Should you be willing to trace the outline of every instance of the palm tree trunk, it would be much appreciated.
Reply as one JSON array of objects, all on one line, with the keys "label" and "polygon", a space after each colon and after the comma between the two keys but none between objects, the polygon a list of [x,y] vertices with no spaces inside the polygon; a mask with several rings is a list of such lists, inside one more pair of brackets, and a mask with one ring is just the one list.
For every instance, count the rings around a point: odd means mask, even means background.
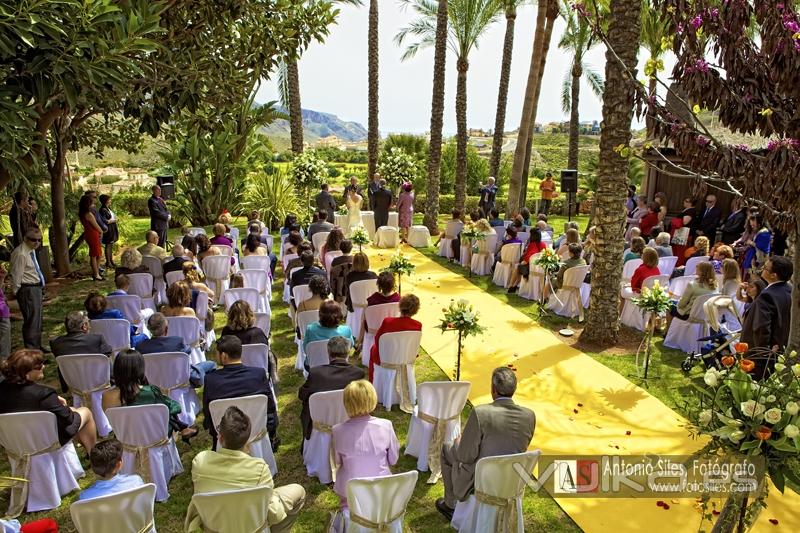
[{"label": "palm tree trunk", "polygon": [[498,177],[500,164],[502,155],[502,147],[504,140],[504,132],[506,111],[512,58],[516,12],[516,8],[515,4],[511,3],[506,12],[506,18],[507,22],[505,34],[501,68],[495,126],[489,172],[490,176]]},{"label": "palm tree trunk", "polygon": [[539,0],[536,27],[533,48],[522,113],[509,186],[506,213],[506,217],[510,218],[517,214],[521,206],[521,194],[522,184],[527,178],[524,174],[525,160],[531,136],[531,132],[535,119],[535,99],[541,64],[541,56],[543,48],[544,29],[548,5],[550,0]]},{"label": "palm tree trunk", "polygon": [[467,143],[468,139],[467,130],[467,73],[469,66],[468,60],[460,56],[457,60],[458,77],[457,81],[456,104],[457,139],[455,189],[455,208],[463,212],[466,200],[467,153]]},{"label": "palm tree trunk", "polygon": [[448,6],[447,0],[439,0],[437,14],[437,20],[434,57],[434,64],[430,132],[430,139],[428,163],[428,181],[424,223],[433,236],[438,234],[439,194],[440,178],[440,168],[442,148],[442,135],[444,104],[445,72],[447,46]]},{"label": "palm tree trunk", "polygon": [[302,112],[301,105],[298,62],[294,57],[287,60],[289,103],[289,115],[291,147],[293,153],[297,154],[302,153],[304,148]]},{"label": "palm tree trunk", "polygon": [[596,201],[596,252],[592,269],[590,306],[586,325],[580,340],[603,346],[613,344],[617,339],[619,331],[619,304],[625,222],[626,218],[624,203],[627,180],[628,159],[613,149],[618,146],[628,146],[631,138],[631,124],[634,100],[634,81],[628,73],[636,70],[641,22],[641,0],[613,0],[611,4],[608,49],[606,53],[605,86],[603,97],[603,127],[601,135],[597,185]]},{"label": "palm tree trunk", "polygon": [[379,86],[378,23],[378,0],[370,0],[368,39],[368,95],[368,174],[370,181],[375,173],[377,166],[380,136],[379,129],[378,90]]},{"label": "palm tree trunk", "polygon": [[569,169],[577,169],[579,156],[578,152],[579,142],[579,112],[578,108],[579,104],[580,80],[582,75],[582,69],[580,63],[574,62],[572,70],[571,103],[569,131],[568,160],[567,164]]}]

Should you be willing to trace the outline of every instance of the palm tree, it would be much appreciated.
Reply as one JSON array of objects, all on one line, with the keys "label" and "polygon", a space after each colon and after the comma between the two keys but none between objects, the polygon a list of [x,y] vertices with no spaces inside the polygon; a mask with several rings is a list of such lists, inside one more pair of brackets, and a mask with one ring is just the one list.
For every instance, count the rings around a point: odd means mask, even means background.
[{"label": "palm tree", "polygon": [[615,149],[620,146],[627,147],[631,138],[631,121],[633,116],[634,94],[632,76],[636,69],[640,35],[642,0],[612,0],[607,45],[605,75],[606,79],[603,96],[603,127],[601,135],[596,200],[596,251],[592,269],[590,306],[586,325],[580,340],[602,346],[609,345],[616,341],[619,333],[619,301],[622,264],[624,227],[626,218],[623,204],[627,183],[628,161],[623,150]]},{"label": "palm tree", "polygon": [[601,97],[603,92],[603,81],[601,75],[587,66],[584,62],[585,54],[598,43],[593,37],[592,29],[585,17],[577,17],[574,11],[566,0],[562,0],[561,9],[561,17],[566,21],[566,28],[558,45],[560,49],[566,50],[572,53],[573,58],[572,65],[566,72],[562,87],[562,111],[570,114],[568,156],[568,169],[578,169],[579,119],[579,99],[581,78],[585,76],[593,93]]},{"label": "palm tree", "polygon": [[[648,91],[648,96],[655,97],[657,90],[657,81],[655,76],[661,64],[661,59],[665,51],[662,40],[669,35],[669,21],[662,14],[661,9],[653,5],[650,0],[642,0],[642,20],[641,43],[649,55],[645,71],[650,77]],[[647,138],[652,137],[653,124],[648,112],[646,122]]]},{"label": "palm tree", "polygon": [[[495,0],[449,0],[448,5],[448,45],[457,57],[456,65],[458,73],[456,97],[457,145],[457,156],[455,190],[455,207],[463,210],[466,199],[467,145],[467,74],[469,67],[469,53],[478,46],[478,40],[499,16],[501,5]],[[410,5],[420,17],[408,26],[400,31],[394,39],[397,44],[402,45],[406,39],[417,37],[416,42],[408,45],[401,59],[412,58],[420,49],[433,45],[435,41],[438,4],[437,0],[401,0],[405,4]]]},{"label": "palm tree", "polygon": [[379,128],[378,90],[379,86],[378,23],[378,0],[370,0],[369,5],[368,38],[368,174],[370,181],[375,173],[377,165],[380,139]]}]

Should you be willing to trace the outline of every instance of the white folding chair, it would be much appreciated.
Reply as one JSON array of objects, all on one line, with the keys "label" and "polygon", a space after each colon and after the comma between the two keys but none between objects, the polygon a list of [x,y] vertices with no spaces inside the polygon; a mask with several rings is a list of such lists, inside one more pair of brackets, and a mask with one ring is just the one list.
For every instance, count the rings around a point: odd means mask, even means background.
[{"label": "white folding chair", "polygon": [[485,240],[477,242],[477,251],[472,256],[470,263],[470,267],[473,273],[477,275],[487,275],[491,274],[491,269],[494,263],[497,238],[497,234],[490,234],[485,236]]},{"label": "white folding chair", "polygon": [[248,303],[252,311],[256,311],[259,310],[259,302],[261,299],[258,290],[254,288],[229,288],[224,292],[223,300],[226,311],[229,311],[231,306],[237,301],[244,301]]},{"label": "white folding chair", "polygon": [[229,258],[233,256],[233,249],[231,246],[223,245],[211,245],[210,249],[211,248],[217,250],[219,253],[219,255],[226,256]]},{"label": "white folding chair", "polygon": [[137,327],[139,332],[151,336],[146,324],[147,320],[155,313],[151,308],[143,308],[141,299],[138,295],[129,294],[127,295],[110,295],[106,297],[109,308],[118,309],[129,322]]},{"label": "white folding chair", "polygon": [[461,242],[459,250],[459,262],[460,266],[467,268],[471,267],[472,245],[471,240],[465,239]]},{"label": "white folding chair", "polygon": [[185,274],[181,271],[170,271],[165,274],[166,285],[169,286],[177,282],[185,279]]},{"label": "white folding chair", "polygon": [[[241,397],[215,400],[209,403],[209,407],[214,427],[218,427],[222,417],[228,407],[235,406],[242,410],[248,417],[251,423],[251,434],[245,450],[249,448],[249,454],[253,457],[259,457],[265,461],[269,467],[271,473],[274,477],[278,472],[277,466],[266,427],[268,412],[268,397],[264,395],[253,395]],[[218,441],[216,449],[220,447]]]},{"label": "white folding chair", "polygon": [[229,285],[230,274],[231,270],[230,257],[222,255],[216,256],[207,256],[202,261],[202,267],[208,282],[213,284],[214,295],[218,303],[223,301],[224,293],[227,289]]},{"label": "white folding chair", "polygon": [[195,237],[202,234],[202,235],[206,235],[206,230],[202,227],[192,227],[188,228],[187,234],[193,237]]},{"label": "white folding chair", "polygon": [[111,427],[102,408],[102,395],[105,390],[111,388],[110,381],[111,364],[109,358],[103,354],[75,354],[56,357],[56,362],[63,378],[72,394],[73,407],[87,406],[92,412],[99,436],[106,437],[111,431]]},{"label": "white folding chair", "polygon": [[329,363],[329,357],[327,349],[328,344],[328,340],[312,341],[305,348],[306,358],[308,362],[309,368],[325,365]]},{"label": "white folding chair", "polygon": [[165,303],[167,302],[166,291],[166,285],[163,270],[162,260],[155,256],[143,255],[142,258],[142,264],[148,267],[150,273],[153,277],[156,296],[156,304]]},{"label": "white folding chair", "polygon": [[242,258],[242,264],[244,269],[251,270],[260,270],[266,272],[271,272],[271,261],[269,256],[248,255]]},{"label": "white folding chair", "polygon": [[123,349],[130,349],[130,322],[122,319],[96,319],[90,321],[90,332],[101,335],[107,344],[111,346],[114,356]]},{"label": "white folding chair", "polygon": [[230,236],[233,243],[233,249],[238,251],[239,247],[240,237],[240,229],[234,226],[230,226]]},{"label": "white folding chair", "polygon": [[392,405],[399,403],[402,411],[411,413],[416,402],[416,389],[414,364],[419,351],[422,331],[403,331],[383,334],[379,340],[379,351],[381,355],[381,364],[374,366],[374,384],[379,402],[383,404],[386,410],[391,410]]},{"label": "white folding chair", "polygon": [[280,236],[279,257],[279,258],[282,262],[288,244],[287,240],[289,235],[288,233]]},{"label": "white folding chair", "polygon": [[273,384],[277,382],[277,362],[270,354],[269,345],[258,343],[253,344],[246,344],[242,345],[242,353],[241,360],[244,365],[263,369],[267,374],[274,394],[274,388]]},{"label": "white folding chair", "polygon": [[[645,313],[635,304],[630,299],[641,295],[634,293],[628,288],[627,292],[623,290],[622,297],[624,301],[620,320],[622,324],[640,331],[644,331],[650,319],[650,313]],[[664,288],[668,287],[669,279],[667,275],[660,275],[658,276],[651,276],[645,279],[642,284],[642,288],[652,288],[656,281]]]},{"label": "white folding chair", "polygon": [[149,273],[133,273],[127,275],[129,280],[129,285],[128,294],[140,296],[141,300],[141,304],[142,308],[151,309],[155,312],[156,308],[155,304],[154,279],[153,275]]},{"label": "white folding chair", "polygon": [[288,263],[295,259],[296,259],[300,258],[298,254],[284,254],[282,260],[282,266],[284,271],[287,271],[286,270]]},{"label": "white folding chair", "polygon": [[[406,443],[405,454],[417,457],[417,470],[427,471],[430,465],[431,475],[427,483],[435,483],[441,475],[440,457],[442,445],[454,442],[461,435],[460,415],[466,403],[471,386],[471,382],[459,382],[441,381],[421,383],[417,390],[417,405],[411,418]],[[442,439],[436,440],[435,435],[441,435]]]},{"label": "white folding chair", "polygon": [[332,263],[335,258],[344,255],[340,250],[334,250],[326,253],[324,263],[326,272],[328,276],[328,279],[330,279],[330,272]]},{"label": "white folding chair", "polygon": [[260,312],[271,312],[269,301],[271,297],[271,284],[268,270],[266,271],[258,269],[243,269],[238,272],[242,275],[244,288],[252,288],[257,290],[259,298],[258,306],[252,310]]},{"label": "white folding chair", "polygon": [[452,259],[453,255],[451,243],[456,238],[463,228],[463,222],[455,220],[449,220],[445,228],[445,236],[440,239],[439,248],[439,256],[449,258],[447,259]]},{"label": "white folding chair", "polygon": [[375,239],[375,246],[378,248],[396,248],[399,244],[399,232],[398,228],[388,226],[384,226],[377,229]]},{"label": "white folding chair", "polygon": [[671,276],[677,262],[678,258],[677,256],[665,256],[659,258],[659,271],[662,275]]},{"label": "white folding chair", "polygon": [[190,364],[196,364],[206,360],[205,353],[202,342],[204,327],[198,318],[187,316],[179,317],[167,317],[169,335],[180,336],[184,343],[191,347],[190,360]]},{"label": "white folding chair", "polygon": [[183,472],[180,457],[169,429],[169,410],[164,404],[154,404],[109,408],[106,412],[116,437],[124,445],[122,474],[138,474],[147,482],[153,482],[156,486],[156,501],[163,502],[169,498],[168,483],[172,477]]},{"label": "white folding chair", "polygon": [[363,319],[364,310],[367,306],[367,298],[377,291],[377,279],[373,280],[366,280],[356,281],[350,284],[348,289],[353,308],[353,312],[347,314],[346,323],[350,328],[355,338],[360,336]]},{"label": "white folding chair", "polygon": [[284,282],[283,293],[283,301],[288,304],[290,304],[292,295],[291,292],[291,286],[290,282],[292,277],[294,273],[302,269],[302,267],[295,267],[290,270],[288,275]]},{"label": "white folding chair", "polygon": [[695,275],[689,276],[682,276],[672,279],[669,284],[669,292],[672,297],[678,299],[682,296],[688,286],[691,282],[695,281]]},{"label": "white folding chair", "polygon": [[400,317],[399,303],[392,303],[382,304],[371,306],[367,306],[364,310],[364,320],[366,323],[366,330],[364,334],[362,345],[362,363],[365,367],[369,367],[370,352],[374,342],[375,336],[385,317]]},{"label": "white folding chair", "polygon": [[318,232],[313,235],[311,240],[314,251],[315,257],[319,257],[321,248],[324,246],[330,233],[331,232]]},{"label": "white folding chair", "polygon": [[692,257],[687,260],[684,271],[684,276],[692,276],[695,274],[697,265],[701,263],[709,261],[709,256],[700,256],[698,257]]},{"label": "white folding chair", "polygon": [[19,516],[23,510],[33,512],[58,508],[61,504],[61,496],[80,488],[77,479],[85,475],[72,441],[60,447],[58,437],[56,415],[46,411],[36,411],[0,414],[0,446],[5,449],[10,465],[10,476],[27,479],[27,482],[13,483],[7,516],[14,517]]},{"label": "white folding chair", "polygon": [[500,254],[500,261],[496,265],[492,282],[496,285],[508,288],[513,270],[516,269],[521,257],[521,243],[505,244],[501,249]]},{"label": "white folding chair", "polygon": [[707,300],[717,295],[714,294],[705,294],[696,298],[692,305],[689,316],[687,320],[683,320],[677,317],[673,317],[663,343],[664,347],[679,349],[686,353],[700,353],[704,342],[696,340],[708,334],[708,325],[704,305]]},{"label": "white folding chair", "polygon": [[399,229],[399,214],[395,211],[389,212],[389,213],[387,225],[391,227],[393,227]]},{"label": "white folding chair", "polygon": [[192,496],[187,516],[195,516],[197,520],[190,522],[191,528],[187,527],[186,531],[208,531],[238,533],[256,533],[269,532],[268,519],[268,505],[272,497],[273,488],[265,486],[259,486],[250,488],[206,493],[196,493]]},{"label": "white folding chair", "polygon": [[316,310],[298,312],[295,317],[298,334],[296,341],[298,348],[295,367],[298,370],[304,370],[305,353],[303,347],[303,338],[308,325],[319,320],[319,311]]},{"label": "white folding chair", "polygon": [[271,314],[267,312],[255,312],[255,326],[262,330],[267,337],[270,338],[271,324]]},{"label": "white folding chair", "polygon": [[531,300],[540,301],[543,295],[546,282],[545,274],[544,270],[538,265],[534,263],[539,254],[532,256],[529,262],[529,276],[526,278],[521,278],[518,293],[520,297]]},{"label": "white folding chair", "polygon": [[364,520],[380,525],[377,531],[384,531],[391,533],[402,533],[404,516],[418,477],[418,472],[413,470],[400,474],[368,478],[355,478],[350,480],[347,485],[347,493],[348,509],[343,513],[347,533],[364,533],[376,531],[357,524],[350,518],[354,515]]},{"label": "white folding chair", "polygon": [[571,267],[564,272],[562,286],[556,293],[550,295],[547,308],[559,315],[571,318],[578,316],[581,323],[584,317],[584,307],[580,291],[589,268],[588,265]]},{"label": "white folding chair", "polygon": [[[197,317],[204,329],[205,329],[205,323],[207,315],[209,311],[209,298],[208,294],[200,290],[198,294],[195,311]],[[216,334],[213,328],[206,330],[204,340],[201,334],[201,342],[203,350],[206,351],[210,350],[216,340]]]},{"label": "white folding chair", "polygon": [[[537,450],[518,454],[485,457],[478,460],[475,472],[475,492],[492,498],[492,504],[483,498],[479,500],[474,493],[464,502],[458,502],[450,525],[454,528],[462,532],[497,531],[502,523],[509,524],[513,521],[518,525],[515,530],[507,529],[507,533],[524,533],[524,516],[522,510],[522,500],[526,485],[524,477],[517,472],[520,467],[531,474],[541,452]],[[516,517],[509,516],[509,513],[515,513]],[[501,507],[497,502],[503,502]]]},{"label": "white folding chair", "polygon": [[190,367],[189,356],[182,352],[165,352],[161,353],[153,353],[144,355],[146,377],[149,383],[159,387],[162,392],[181,405],[181,413],[177,416],[182,422],[190,426],[194,424],[197,414],[201,408],[201,404],[195,391],[189,382],[190,376]]},{"label": "white folding chair", "polygon": [[632,277],[635,271],[643,262],[641,259],[633,259],[624,263],[623,267],[622,278],[622,285],[629,284]]},{"label": "white folding chair", "polygon": [[143,486],[83,501],[76,501],[70,505],[70,514],[73,524],[79,533],[105,533],[109,531],[111,517],[113,517],[113,529],[123,532],[156,533],[154,518],[154,505],[156,490],[155,484],[149,483]]},{"label": "white folding chair", "polygon": [[333,458],[332,441],[332,427],[349,419],[343,403],[343,389],[330,391],[313,393],[309,399],[309,406],[310,416],[313,422],[313,428],[309,439],[304,441],[303,448],[303,461],[306,467],[308,475],[317,477],[322,484],[327,484],[335,480],[335,466]]}]

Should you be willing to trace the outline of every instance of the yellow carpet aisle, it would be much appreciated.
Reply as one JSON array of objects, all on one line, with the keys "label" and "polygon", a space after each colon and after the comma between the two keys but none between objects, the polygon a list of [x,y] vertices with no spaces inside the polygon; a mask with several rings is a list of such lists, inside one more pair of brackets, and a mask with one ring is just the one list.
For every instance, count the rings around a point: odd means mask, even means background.
[{"label": "yellow carpet aisle", "polygon": [[[473,404],[490,403],[490,372],[495,367],[514,364],[519,381],[515,401],[535,410],[538,426],[530,449],[540,449],[543,454],[633,454],[689,455],[700,447],[700,442],[689,438],[684,419],[646,391],[590,357],[566,345],[548,330],[539,326],[526,315],[483,291],[461,275],[452,272],[405,245],[401,251],[417,265],[414,275],[402,281],[403,293],[416,293],[423,303],[418,318],[423,324],[422,347],[449,376],[454,380],[456,345],[454,333],[443,333],[434,327],[451,299],[464,299],[473,304],[487,330],[482,336],[468,338],[462,359],[461,378],[472,382],[470,400]],[[588,532],[637,531],[646,528],[651,532],[697,531],[701,515],[694,507],[694,499],[674,500],[667,511],[656,505],[657,499],[557,498],[557,502],[583,530]],[[788,490],[783,497],[772,487],[766,511],[761,512],[755,531],[800,531],[800,497]],[[393,250],[368,250],[373,271],[388,263]],[[778,519],[777,528],[768,519]]]}]

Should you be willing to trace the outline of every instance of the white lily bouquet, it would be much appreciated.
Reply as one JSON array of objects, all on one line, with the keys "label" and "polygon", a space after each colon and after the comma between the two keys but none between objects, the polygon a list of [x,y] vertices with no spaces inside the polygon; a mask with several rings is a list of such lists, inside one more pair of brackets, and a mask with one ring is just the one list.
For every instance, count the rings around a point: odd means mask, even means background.
[{"label": "white lily bouquet", "polygon": [[643,287],[641,291],[641,296],[637,297],[631,298],[631,302],[638,306],[644,313],[650,313],[656,316],[664,316],[671,306],[669,295],[660,285],[659,281],[655,281],[652,288]]},{"label": "white lily bouquet", "polygon": [[366,245],[370,242],[368,232],[363,226],[360,225],[352,229],[350,239],[352,243],[356,244],[359,248],[359,252],[363,251],[361,246]]},{"label": "white lily bouquet", "polygon": [[545,248],[538,256],[537,258],[533,260],[533,263],[537,265],[544,270],[546,274],[551,274],[557,272],[560,267],[560,259],[554,250],[550,248]]}]

